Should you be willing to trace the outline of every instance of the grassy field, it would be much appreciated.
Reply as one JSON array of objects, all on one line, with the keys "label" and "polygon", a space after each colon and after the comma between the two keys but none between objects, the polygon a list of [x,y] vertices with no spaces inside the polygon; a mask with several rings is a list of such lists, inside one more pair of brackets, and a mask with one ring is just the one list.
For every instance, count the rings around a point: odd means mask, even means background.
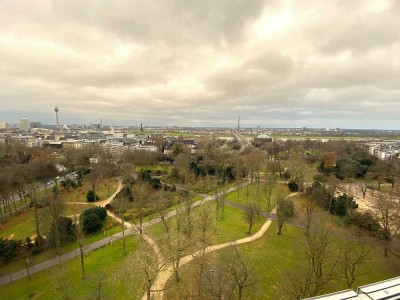
[{"label": "grassy field", "polygon": [[[225,205],[223,218],[221,213],[217,224],[216,221],[216,214],[215,203],[204,204],[208,207],[208,210],[210,219],[208,223],[208,234],[210,237],[210,244],[217,244],[232,241],[249,236],[248,233],[248,224],[245,219],[243,211],[236,208]],[[162,250],[164,250],[164,254],[168,256],[167,249],[167,239],[164,226],[161,222],[151,227],[146,232],[155,239]],[[193,215],[193,221],[194,231],[192,235],[192,244],[186,252],[188,254],[198,250],[200,246],[199,242],[201,223],[199,215],[202,208],[194,208]],[[257,232],[266,219],[258,218],[252,228],[252,233]],[[176,227],[177,218],[175,217],[167,220],[173,234]]]},{"label": "grassy field", "polygon": [[[70,189],[70,192],[69,192],[62,188],[60,190],[60,194],[66,202],[86,202],[86,195],[89,190],[91,190],[91,185],[88,181],[84,181],[83,185],[74,190],[75,189]],[[118,186],[118,180],[116,179],[111,180],[109,186],[105,180],[100,181],[96,188],[96,194],[100,197],[100,201],[106,199],[112,195],[116,190]]]},{"label": "grassy field", "polygon": [[[18,215],[3,221],[0,225],[0,237],[8,237],[12,235],[16,239],[24,239],[35,234],[34,212],[33,209],[27,209]],[[86,202],[86,198],[81,193],[86,193],[84,190],[80,191],[78,189],[69,193],[67,192],[61,192],[60,198],[66,202],[71,202],[78,201]],[[68,216],[82,212],[85,209],[95,206],[95,204],[80,205],[71,203],[66,203],[63,215]],[[100,182],[98,189],[98,194],[104,199],[113,193],[114,193],[118,185],[118,180],[113,180],[110,185],[110,191],[108,191],[108,185],[104,182]],[[45,216],[45,208],[40,208],[39,213],[41,221],[42,231],[47,232],[48,228],[47,220]],[[51,188],[38,193],[38,197],[40,198],[51,193]],[[88,183],[85,183],[82,188],[88,187]]]},{"label": "grassy field", "polygon": [[72,202],[65,205],[65,209],[63,215],[68,216],[77,215],[75,214],[80,214],[85,210],[92,207],[96,207],[96,204],[89,203],[85,204],[80,204],[72,203]]},{"label": "grassy field", "polygon": [[[238,194],[237,190],[230,193],[225,196],[225,199],[229,201],[243,205],[247,205],[247,204],[252,202],[261,201],[263,211],[268,211],[267,207],[265,193],[264,195],[263,188],[264,182],[260,182],[259,190],[257,193],[257,184],[250,184],[246,186],[241,188]],[[284,183],[280,183],[278,182],[275,187],[272,194],[271,202],[269,212],[275,207],[276,203],[276,198],[278,193],[282,193],[289,194],[287,187]]]},{"label": "grassy field", "polygon": [[[274,221],[266,234],[258,240],[238,247],[239,251],[244,258],[246,263],[257,282],[250,298],[253,299],[291,299],[286,292],[286,288],[290,286],[287,279],[289,272],[295,272],[298,265],[305,261],[299,248],[304,241],[302,228],[286,225],[282,236],[277,235],[277,226]],[[382,254],[381,248],[377,247],[373,247],[371,255],[371,259],[366,267],[365,265],[360,272],[368,272],[364,275],[359,277],[353,286],[355,287],[397,276],[400,269],[400,262],[393,257],[385,259]],[[169,285],[173,287],[167,291],[167,299],[174,299],[178,296],[183,299],[196,293],[197,289],[195,282],[199,266],[198,261],[195,261],[183,267],[182,272],[183,281],[176,285],[171,278]],[[321,293],[327,293],[348,288],[343,279],[337,279],[331,281]],[[212,263],[216,257],[220,258],[228,255],[231,249],[225,249],[208,255],[207,260]],[[336,252],[345,241],[337,238],[335,242]]]},{"label": "grassy field", "polygon": [[[32,275],[31,279],[25,278],[7,285],[0,287],[0,294],[2,299],[66,299],[66,295],[70,299],[97,299],[98,293],[97,287],[101,284],[101,299],[137,299],[141,294],[139,281],[125,280],[119,270],[128,257],[123,255],[122,246],[122,241],[118,240],[113,243],[95,251],[89,253],[85,258],[85,262],[86,278],[82,280],[80,263],[79,259],[74,259],[69,261],[62,267],[55,267]],[[136,251],[138,247],[138,239],[130,237],[127,240],[127,251],[132,252]],[[140,272],[137,270],[132,270],[132,272]]]},{"label": "grassy field", "polygon": [[[85,236],[84,245],[87,245],[101,239],[119,232],[122,230],[118,223],[109,217],[108,217],[103,228],[100,232]],[[25,261],[24,257],[19,257],[18,259],[0,267],[0,276],[6,275],[10,272],[14,272],[24,268],[25,266]],[[42,262],[53,257],[57,256],[56,249],[51,248],[41,253],[36,255],[30,256],[30,260],[32,265]],[[64,244],[61,248],[61,252],[66,253],[73,250],[78,247],[77,243],[73,241]]]}]

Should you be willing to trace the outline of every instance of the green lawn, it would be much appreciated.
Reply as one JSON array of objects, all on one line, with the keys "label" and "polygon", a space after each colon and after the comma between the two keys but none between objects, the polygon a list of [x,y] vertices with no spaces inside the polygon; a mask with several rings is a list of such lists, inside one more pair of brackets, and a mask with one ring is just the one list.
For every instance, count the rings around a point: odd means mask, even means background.
[{"label": "green lawn", "polygon": [[[286,225],[281,236],[276,235],[277,226],[274,221],[271,226],[263,237],[253,242],[239,246],[239,250],[245,259],[246,263],[251,270],[257,281],[256,287],[250,298],[253,299],[290,299],[285,289],[289,286],[287,282],[287,273],[296,269],[296,265],[305,262],[299,247],[303,242],[303,236],[302,229],[290,225]],[[385,259],[382,254],[382,249],[379,247],[375,247],[372,252],[368,267],[364,267],[362,271],[369,271],[366,275],[360,277],[353,286],[355,287],[390,278],[398,275],[400,268],[400,263],[397,259],[392,257]],[[167,299],[174,299],[178,296],[183,299],[189,297],[189,295],[196,293],[197,289],[195,282],[197,276],[198,262],[196,260],[182,268],[181,272],[184,279],[180,284],[174,284],[174,279],[170,280],[169,284],[173,287],[167,291]],[[343,280],[332,280],[323,292],[324,293],[332,292],[348,288]],[[229,253],[230,249],[224,249],[208,255],[208,260],[211,261],[217,257],[221,257]],[[336,246],[342,244],[345,240],[337,239]]]},{"label": "green lawn", "polygon": [[92,203],[82,204],[69,203],[65,205],[65,209],[63,215],[68,216],[70,216],[82,213],[85,210],[92,207],[96,207],[96,206],[95,202],[93,205]]},{"label": "green lawn", "polygon": [[[250,184],[244,187],[240,188],[239,192],[238,194],[238,190],[232,192],[226,195],[225,198],[226,200],[237,203],[242,205],[246,205],[252,202],[261,201],[263,211],[268,211],[266,203],[266,198],[263,189],[264,182],[260,182],[259,188],[257,192],[257,184],[254,183],[250,185]],[[278,182],[275,187],[273,191],[269,211],[270,211],[275,207],[276,203],[276,198],[278,193],[283,193],[288,194],[287,186],[283,183]]]},{"label": "green lawn", "polygon": [[[102,231],[86,236],[84,241],[84,245],[87,245],[108,236],[112,235],[121,231],[121,226],[112,219],[108,217]],[[8,273],[17,271],[25,267],[25,262],[24,257],[21,256],[16,260],[13,261],[8,264],[0,266],[0,276],[8,274]],[[36,255],[30,256],[30,260],[33,265],[44,261],[53,257],[57,256],[56,249],[50,248],[52,249],[48,249],[42,253]],[[73,250],[78,247],[76,242],[72,241],[62,246],[61,251],[62,253],[66,253]]]},{"label": "green lawn", "polygon": [[[155,218],[159,217],[159,213],[157,212],[151,214],[146,216],[143,220],[145,222]],[[166,209],[166,212],[170,212],[175,210],[181,207],[182,207],[183,204],[182,203],[178,203],[178,204],[172,206]],[[194,202],[201,200],[203,198],[197,195],[191,198],[193,203]]]},{"label": "green lawn", "polygon": [[[86,197],[87,192],[92,189],[91,185],[88,181],[84,181],[83,186],[76,189],[70,189],[70,192],[69,192],[62,188],[60,188],[60,194],[63,199],[67,202],[87,202]],[[116,179],[111,180],[109,186],[106,180],[100,181],[96,188],[96,194],[100,197],[99,201],[104,200],[111,196],[117,189],[118,185],[118,180]]]},{"label": "green lawn", "polygon": [[[1,299],[65,299],[66,293],[69,299],[97,299],[97,294],[96,287],[101,282],[102,286],[101,293],[101,299],[137,299],[141,294],[139,280],[135,281],[127,281],[119,273],[119,269],[124,263],[127,257],[123,255],[122,245],[122,241],[118,240],[113,243],[95,251],[89,253],[85,258],[86,279],[82,279],[81,273],[80,260],[76,259],[71,260],[66,263],[63,268],[58,266],[32,275],[30,279],[26,278],[1,287],[0,288]],[[136,251],[138,247],[138,242],[137,238],[127,237],[127,251],[132,252]],[[137,270],[132,270],[132,272],[137,272]]]},{"label": "green lawn", "polygon": [[[221,212],[217,225],[216,220],[216,214],[215,203],[210,203],[205,205],[209,207],[210,216],[210,220],[208,224],[208,233],[211,237],[210,242],[213,244],[218,244],[235,240],[249,236],[247,232],[249,227],[242,211],[236,208],[225,205],[223,218]],[[202,208],[194,208],[193,216],[194,231],[192,237],[192,243],[191,245],[185,254],[188,254],[200,249],[199,238],[201,233],[200,229],[201,227],[201,223],[199,215]],[[167,239],[164,226],[161,222],[147,229],[147,233],[155,239],[162,250],[165,250],[163,254],[168,255],[167,250]],[[254,233],[260,229],[265,220],[264,218],[258,218],[252,228],[251,233]],[[176,222],[177,218],[173,217],[167,221],[174,234],[174,228],[176,228]]]},{"label": "green lawn", "polygon": [[35,235],[35,229],[34,214],[33,209],[27,209],[26,213],[22,213],[17,216],[15,216],[8,220],[2,223],[0,227],[0,237],[8,237],[13,236],[14,239],[24,239],[29,236]]}]

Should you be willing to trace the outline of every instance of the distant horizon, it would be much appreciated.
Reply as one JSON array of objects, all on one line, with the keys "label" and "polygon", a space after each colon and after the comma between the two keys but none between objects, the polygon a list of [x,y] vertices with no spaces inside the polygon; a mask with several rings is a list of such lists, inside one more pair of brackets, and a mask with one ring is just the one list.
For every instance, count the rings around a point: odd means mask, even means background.
[{"label": "distant horizon", "polygon": [[130,1],[126,2],[108,1],[99,3],[44,0],[38,4],[34,1],[19,0],[15,1],[0,1],[0,66],[3,71],[0,75],[0,120],[14,122],[24,116],[47,124],[55,123],[54,107],[59,107],[60,123],[94,123],[103,117],[104,123],[125,125],[142,122],[163,126],[174,125],[196,127],[200,126],[235,127],[238,115],[242,116],[244,126],[255,127],[375,128],[379,129],[400,128],[399,111],[400,79],[400,1],[386,0],[321,1],[317,0],[297,1],[275,0],[236,1],[234,6],[230,0],[208,1]]},{"label": "distant horizon", "polygon": [[[327,129],[331,132],[337,129],[340,129],[340,131],[378,131],[395,132],[400,131],[400,129],[386,128],[355,128],[333,127],[311,127],[307,126],[291,127],[265,127],[256,125],[254,126],[241,126],[240,130],[250,130],[254,129],[267,130],[300,130],[304,129],[318,130],[318,129],[323,131]],[[237,125],[235,126],[181,126],[161,125],[143,124],[144,129],[158,128],[171,129],[208,129],[206,128],[215,129],[237,129]],[[131,127],[140,129],[140,125],[126,124],[111,124],[103,123],[103,127],[111,126],[124,127]],[[60,124],[60,127],[67,125],[68,126],[89,126],[95,124],[100,124],[100,122],[96,123],[70,123]],[[31,123],[32,122],[41,122],[43,127],[56,127],[56,124],[46,124],[39,120],[34,119],[30,119],[29,117],[21,117],[24,118],[28,118]],[[19,121],[15,122],[8,122],[0,119],[0,123],[6,123],[10,124],[15,125],[19,123]]]}]

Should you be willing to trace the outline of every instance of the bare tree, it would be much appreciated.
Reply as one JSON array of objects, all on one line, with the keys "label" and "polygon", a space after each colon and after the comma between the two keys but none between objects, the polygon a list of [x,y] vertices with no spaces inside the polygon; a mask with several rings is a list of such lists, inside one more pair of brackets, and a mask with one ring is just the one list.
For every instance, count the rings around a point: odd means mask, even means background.
[{"label": "bare tree", "polygon": [[238,299],[251,298],[252,293],[256,284],[258,283],[248,262],[246,261],[236,245],[234,245],[227,250],[222,253],[224,254],[217,255],[213,260],[209,260],[206,267],[201,275],[201,282],[204,293],[202,294],[203,298],[230,299],[236,298]]},{"label": "bare tree", "polygon": [[303,155],[293,155],[288,161],[288,165],[292,175],[292,177],[296,178],[298,182],[299,186],[299,192],[302,192],[304,189],[304,185],[306,181],[307,177],[307,173],[306,170],[307,166]]},{"label": "bare tree", "polygon": [[40,229],[41,227],[42,216],[39,211],[39,205],[37,196],[36,192],[36,188],[34,184],[29,185],[29,194],[27,194],[27,197],[29,197],[31,201],[32,205],[34,209],[34,220],[35,224],[36,234],[38,245],[40,248],[42,245],[42,238]]},{"label": "bare tree", "polygon": [[340,263],[341,270],[343,275],[346,280],[347,286],[348,288],[352,288],[354,283],[356,279],[368,273],[368,271],[364,271],[361,269],[371,258],[370,253],[372,248],[364,243],[360,242],[348,241],[344,246],[342,252],[343,254]]},{"label": "bare tree", "polygon": [[58,291],[60,295],[58,299],[62,299],[67,300],[72,299],[71,295],[72,284],[71,280],[66,274],[65,270],[62,266],[58,265],[58,266],[51,269],[51,277],[54,285],[54,289]]},{"label": "bare tree", "polygon": [[192,229],[188,228],[188,226],[192,226],[193,222],[193,215],[188,211],[189,205],[187,204],[183,206],[183,213],[177,214],[173,222],[173,226],[166,225],[168,222],[163,223],[166,229],[167,249],[168,247],[169,256],[174,272],[176,282],[179,282],[181,279],[181,275],[179,270],[180,264],[182,258],[188,250],[193,245],[194,241],[192,238]]},{"label": "bare tree", "polygon": [[391,195],[388,197],[382,194],[381,193],[379,198],[375,200],[375,204],[376,210],[375,215],[377,219],[380,224],[381,228],[380,236],[383,241],[384,249],[384,256],[387,258],[390,247],[391,242],[395,236],[399,233],[400,227],[400,204],[394,201]]},{"label": "bare tree", "polygon": [[74,229],[75,239],[78,244],[80,251],[80,260],[82,273],[82,277],[85,277],[84,255],[83,249],[84,237],[84,231],[82,218],[80,217],[75,216],[74,219]]},{"label": "bare tree", "polygon": [[216,211],[216,219],[218,222],[221,212],[221,217],[223,220],[224,215],[225,201],[225,196],[227,192],[226,187],[226,186],[222,184],[214,190],[214,196]]},{"label": "bare tree", "polygon": [[[332,246],[331,229],[323,225],[323,221],[318,224],[311,222],[310,226],[306,226],[305,231],[305,244],[304,251],[305,263],[296,270],[295,270],[288,275],[290,285],[288,292],[296,299],[301,299],[307,297],[312,297],[318,294],[328,282],[335,278],[336,269],[342,255],[334,252],[334,247]],[[304,261],[303,259],[298,261]]]},{"label": "bare tree", "polygon": [[97,273],[90,277],[89,280],[91,286],[94,290],[93,297],[90,299],[94,299],[101,300],[103,297],[104,299],[104,286],[106,282],[107,276],[106,274],[102,273]]},{"label": "bare tree", "polygon": [[65,205],[63,201],[58,197],[58,191],[57,187],[54,187],[53,191],[53,195],[46,199],[47,205],[48,216],[49,218],[50,224],[52,224],[52,228],[54,229],[54,236],[60,263],[61,263],[61,247],[60,249],[61,244],[59,232],[59,219],[62,215],[64,211],[65,207]]},{"label": "bare tree", "polygon": [[276,211],[278,227],[278,233],[276,234],[280,235],[282,232],[282,228],[285,222],[287,222],[294,214],[294,205],[292,199],[281,194],[278,195]]},{"label": "bare tree", "polygon": [[271,201],[274,189],[275,189],[276,185],[276,174],[270,172],[269,168],[267,168],[266,171],[265,176],[265,180],[263,190],[266,200],[267,210],[270,211]]},{"label": "bare tree", "polygon": [[199,209],[199,217],[200,221],[199,226],[201,233],[199,237],[199,241],[201,249],[201,255],[199,259],[198,280],[198,292],[199,297],[202,293],[202,285],[201,280],[207,264],[206,248],[211,245],[214,236],[216,232],[215,220],[212,216],[211,205],[202,205]]},{"label": "bare tree", "polygon": [[[237,287],[237,296],[239,300],[246,296],[250,296],[252,288],[258,283],[254,276],[251,269],[248,265],[243,256],[239,251],[238,247],[235,245],[233,248],[232,254],[228,257],[223,258],[224,263],[225,263],[228,275],[231,279],[233,283],[235,290]],[[250,291],[246,291],[250,289]]]},{"label": "bare tree", "polygon": [[139,220],[139,225],[137,225],[134,221],[134,225],[138,228],[140,236],[143,232],[143,219],[145,216],[145,209],[149,196],[149,187],[147,183],[141,180],[138,180],[134,185],[132,190],[134,195],[133,201],[134,205],[137,210],[137,214],[136,216]]},{"label": "bare tree", "polygon": [[260,214],[261,208],[258,202],[251,202],[246,205],[246,207],[244,213],[245,218],[249,226],[248,230],[248,234],[251,234],[251,230],[256,220],[256,219]]},{"label": "bare tree", "polygon": [[132,192],[130,188],[131,187],[124,187],[120,192],[114,199],[113,202],[113,206],[115,206],[120,217],[121,223],[120,221],[122,232],[122,241],[124,254],[126,254],[126,249],[125,230],[125,218],[124,214],[128,211],[129,208],[132,208],[132,201],[130,201],[131,194]]},{"label": "bare tree", "polygon": [[88,179],[91,185],[91,188],[93,192],[95,197],[96,197],[96,189],[102,177],[102,174],[104,170],[101,164],[99,163],[92,163],[91,166],[90,172],[88,175]]},{"label": "bare tree", "polygon": [[365,199],[365,198],[369,185],[367,182],[360,182],[359,185],[359,187],[363,195],[363,199]]}]

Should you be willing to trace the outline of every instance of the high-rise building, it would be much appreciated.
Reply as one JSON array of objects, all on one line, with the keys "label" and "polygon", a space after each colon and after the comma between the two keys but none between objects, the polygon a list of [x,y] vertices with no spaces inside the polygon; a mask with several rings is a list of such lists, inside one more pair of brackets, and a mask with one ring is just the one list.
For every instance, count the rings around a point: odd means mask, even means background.
[{"label": "high-rise building", "polygon": [[30,128],[42,128],[42,123],[37,121],[33,121],[35,122],[30,122]]},{"label": "high-rise building", "polygon": [[7,129],[5,130],[10,129],[10,124],[5,122],[0,122],[0,129]]},{"label": "high-rise building", "polygon": [[20,121],[20,129],[25,130],[29,130],[30,128],[30,122],[28,118],[22,118]]}]

